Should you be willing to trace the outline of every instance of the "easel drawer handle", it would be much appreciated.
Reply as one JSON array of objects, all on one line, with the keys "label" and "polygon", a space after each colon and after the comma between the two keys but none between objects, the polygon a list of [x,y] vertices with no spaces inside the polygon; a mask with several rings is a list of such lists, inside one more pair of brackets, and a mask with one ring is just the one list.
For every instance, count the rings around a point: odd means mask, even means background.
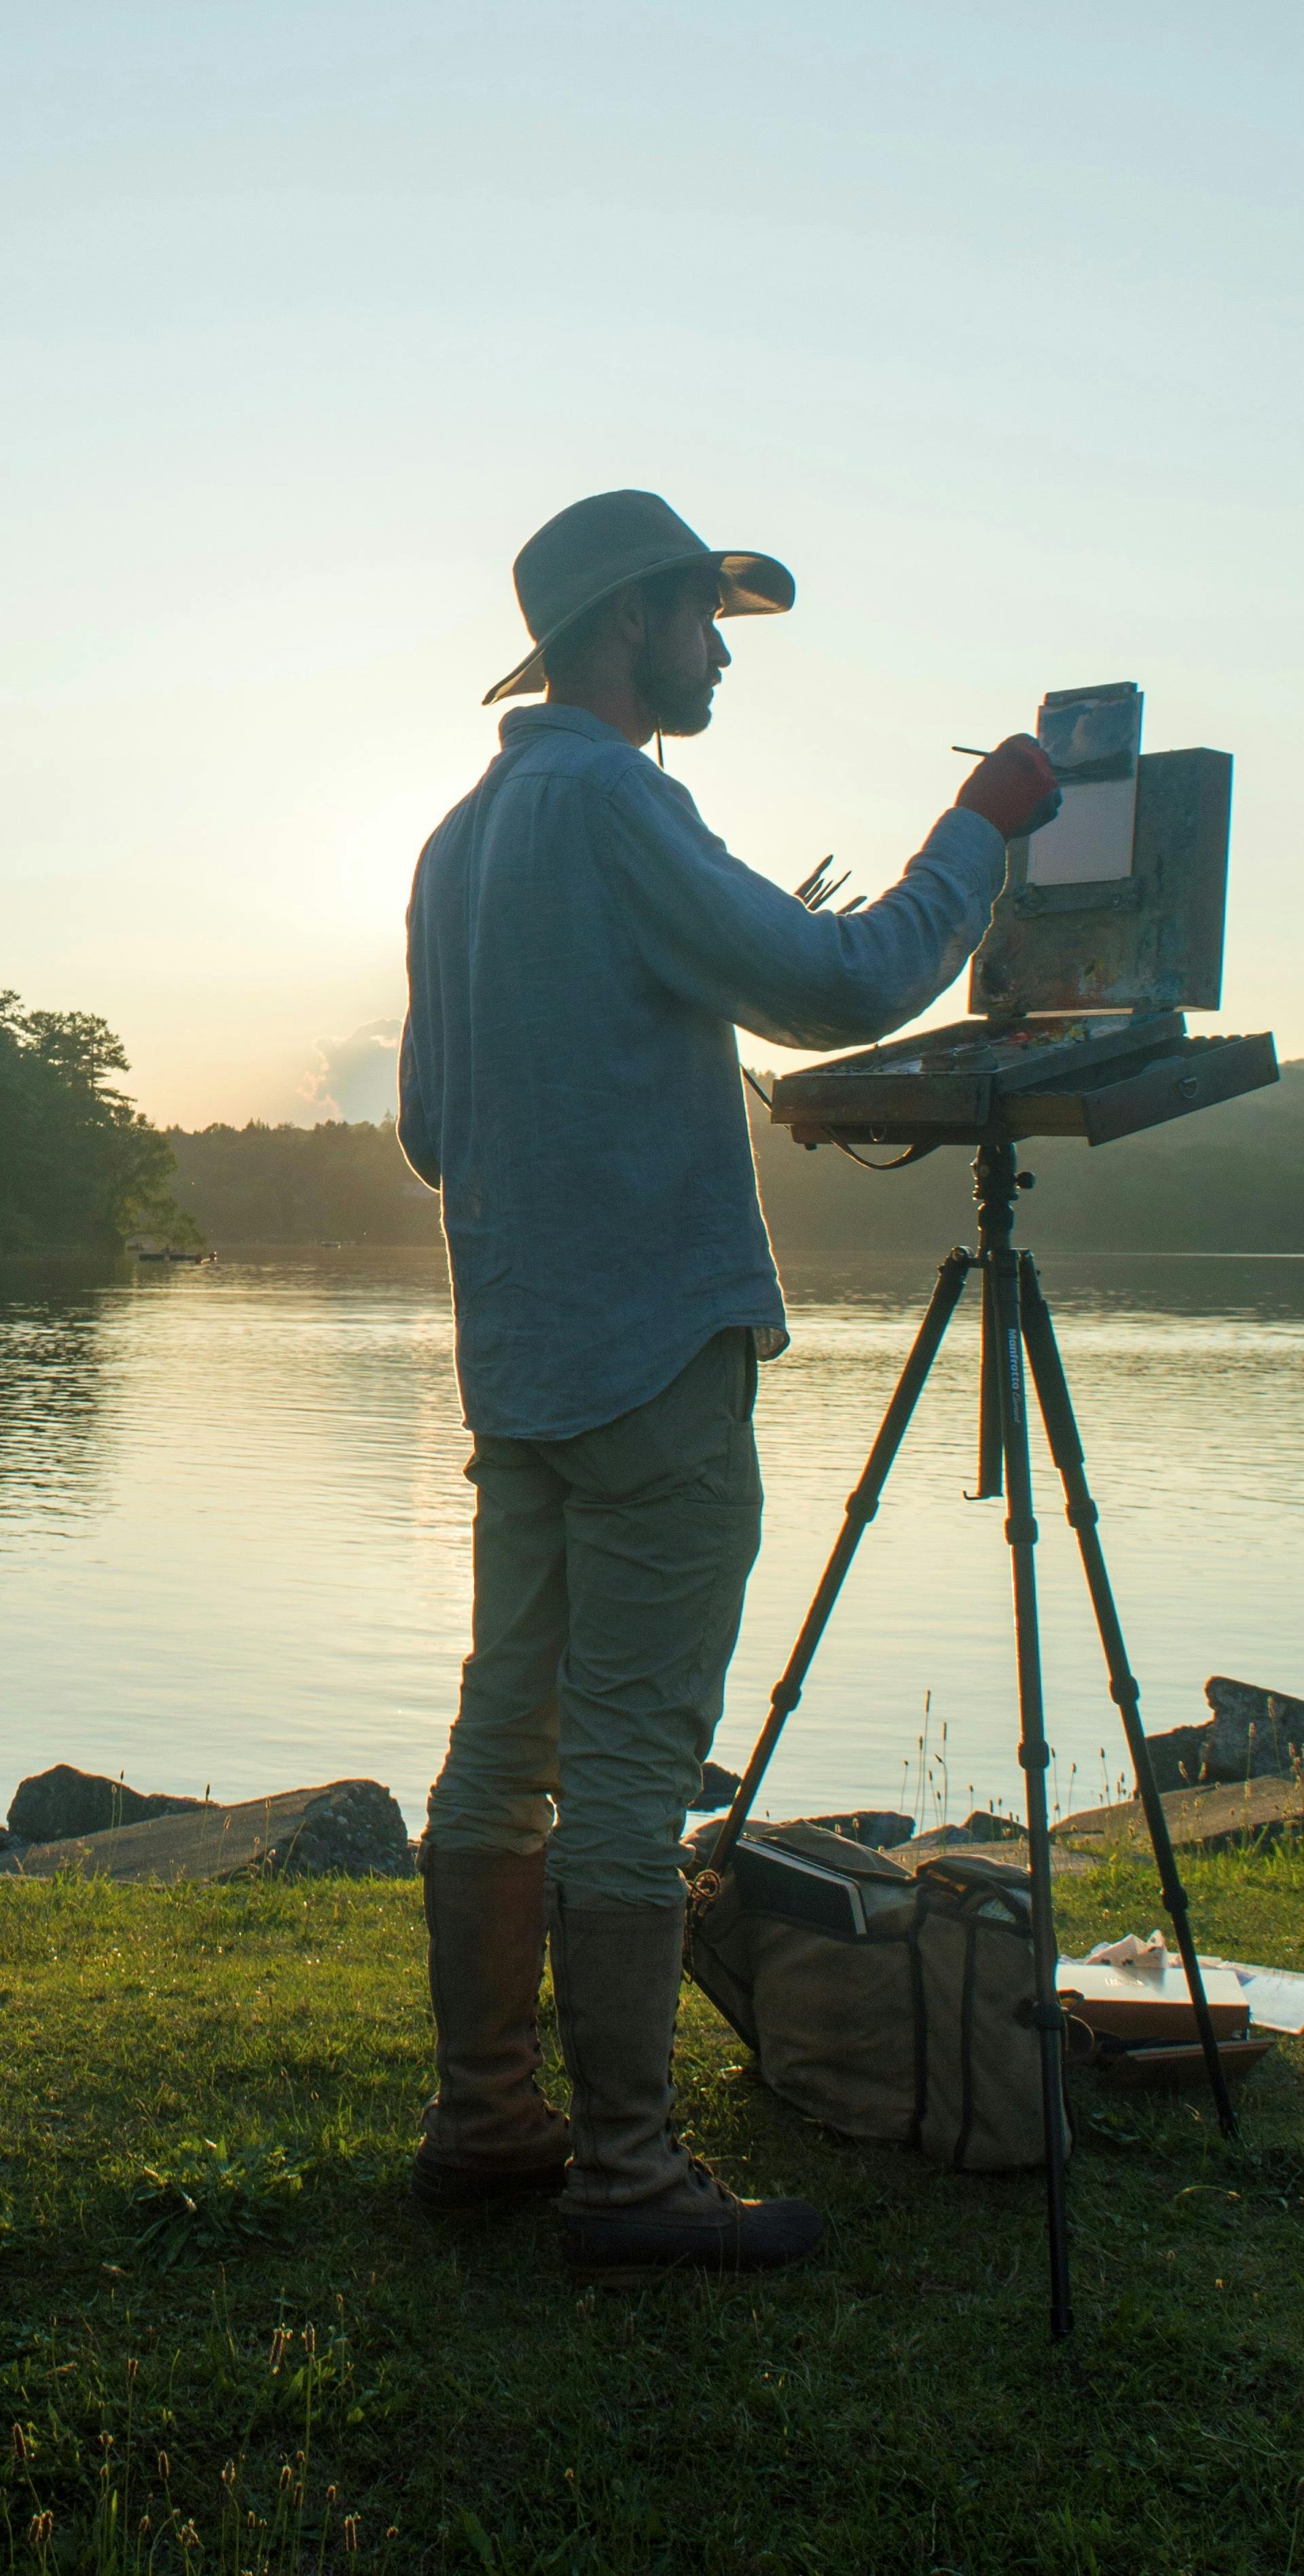
[{"label": "easel drawer handle", "polygon": [[1183,1099],[1192,1100],[1198,1097],[1200,1086],[1199,1077],[1191,1073],[1178,1081],[1176,1087],[1179,1094]]}]

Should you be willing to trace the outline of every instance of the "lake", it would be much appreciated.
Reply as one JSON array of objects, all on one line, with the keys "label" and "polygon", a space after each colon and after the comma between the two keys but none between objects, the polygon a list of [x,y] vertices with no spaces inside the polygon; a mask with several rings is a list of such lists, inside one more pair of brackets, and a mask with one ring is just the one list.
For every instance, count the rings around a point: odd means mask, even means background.
[{"label": "lake", "polygon": [[[350,1773],[380,1777],[418,1830],[453,1712],[470,1611],[470,1502],[443,1271],[426,1251],[253,1249],[202,1269],[12,1260],[0,1267],[0,1645],[5,1709],[0,1813],[20,1775],[62,1759],[151,1788],[235,1798]],[[1049,1259],[1043,1267],[1073,1387],[1111,1570],[1150,1731],[1204,1716],[1203,1683],[1213,1671],[1304,1693],[1304,1259]],[[972,1285],[770,1776],[763,1806],[773,1815],[902,1804],[932,1823],[993,1799],[1020,1806],[1008,1570],[1000,1503],[972,1505],[978,1298]],[[786,1268],[793,1346],[762,1372],[756,1422],[767,1491],[766,1530],[715,1752],[740,1767],[806,1607],[932,1281],[927,1262],[876,1258]],[[1052,1804],[1093,1804],[1127,1767],[1057,1483],[1040,1439],[1035,1453]],[[929,1694],[927,1769],[919,1760]]]}]

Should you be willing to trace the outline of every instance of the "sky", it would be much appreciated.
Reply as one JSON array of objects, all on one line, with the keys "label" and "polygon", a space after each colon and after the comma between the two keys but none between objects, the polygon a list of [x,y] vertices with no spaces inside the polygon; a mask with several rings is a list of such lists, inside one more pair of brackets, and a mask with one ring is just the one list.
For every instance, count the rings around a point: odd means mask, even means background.
[{"label": "sky", "polygon": [[392,1097],[406,896],[420,843],[496,747],[483,693],[525,646],[509,566],[530,530],[583,493],[628,484],[661,490],[711,545],[776,551],[798,580],[793,616],[730,625],[734,661],[709,734],[669,757],[736,854],[789,885],[831,850],[862,892],[890,883],[964,775],[949,747],[1030,726],[1045,688],[1133,678],[1146,690],[1146,748],[1212,743],[1237,757],[1224,1013],[1193,1025],[1276,1029],[1283,1054],[1304,1054],[1304,939],[1294,798],[1300,651],[1301,393],[1299,131],[1304,15],[1293,1],[1130,0],[1073,12],[1003,0],[818,0],[800,11],[772,0],[483,0],[455,12],[435,0],[56,0],[10,16],[0,64],[6,475],[1,979],[34,1006],[100,1011],[124,1037],[141,1106],[163,1123],[379,1115]]}]

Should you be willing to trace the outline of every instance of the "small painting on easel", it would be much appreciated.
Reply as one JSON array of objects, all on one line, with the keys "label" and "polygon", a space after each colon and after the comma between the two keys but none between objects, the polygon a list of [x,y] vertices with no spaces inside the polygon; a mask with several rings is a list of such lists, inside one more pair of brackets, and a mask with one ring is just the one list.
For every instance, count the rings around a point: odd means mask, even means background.
[{"label": "small painting on easel", "polygon": [[1129,682],[1078,693],[1048,693],[1039,711],[1036,734],[1054,769],[1063,794],[1060,812],[1031,842],[1028,861],[1028,884],[1047,885],[1118,882],[1131,874],[1143,698],[1139,690]]}]

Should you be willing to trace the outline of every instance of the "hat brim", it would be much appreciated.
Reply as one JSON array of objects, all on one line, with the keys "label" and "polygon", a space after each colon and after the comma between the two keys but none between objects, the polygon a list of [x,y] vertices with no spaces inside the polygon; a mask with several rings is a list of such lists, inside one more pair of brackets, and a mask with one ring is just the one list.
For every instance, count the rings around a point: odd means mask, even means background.
[{"label": "hat brim", "polygon": [[558,637],[596,606],[632,581],[650,579],[671,571],[711,563],[717,571],[721,593],[719,617],[786,613],[795,603],[795,582],[789,570],[775,558],[750,552],[691,552],[680,553],[608,583],[536,642],[517,666],[487,692],[481,703],[487,706],[516,695],[538,693],[547,686],[544,655]]}]

